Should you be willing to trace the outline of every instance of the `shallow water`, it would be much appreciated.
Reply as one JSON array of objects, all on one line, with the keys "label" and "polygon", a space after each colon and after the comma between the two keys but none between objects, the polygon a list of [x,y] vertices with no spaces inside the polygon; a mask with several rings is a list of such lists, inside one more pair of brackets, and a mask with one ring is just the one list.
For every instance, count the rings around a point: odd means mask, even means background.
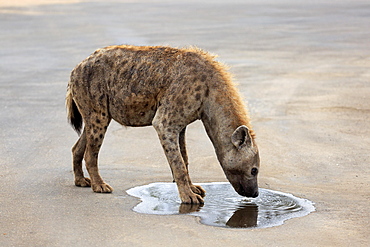
[{"label": "shallow water", "polygon": [[315,210],[312,202],[306,199],[299,198],[286,193],[260,188],[259,191],[260,195],[256,198],[247,198],[238,195],[229,183],[204,183],[200,184],[207,192],[204,205],[195,205],[181,204],[178,194],[176,184],[172,183],[154,183],[133,188],[126,191],[129,195],[141,198],[142,202],[133,208],[134,211],[139,213],[165,215],[187,214],[200,217],[200,222],[207,225],[222,227],[245,228],[263,228],[281,225],[284,221],[292,218],[304,216]]}]

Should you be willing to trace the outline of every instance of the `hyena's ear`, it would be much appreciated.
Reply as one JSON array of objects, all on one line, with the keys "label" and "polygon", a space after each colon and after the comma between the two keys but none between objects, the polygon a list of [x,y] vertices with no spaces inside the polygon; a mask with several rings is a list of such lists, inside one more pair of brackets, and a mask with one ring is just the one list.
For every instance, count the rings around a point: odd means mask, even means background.
[{"label": "hyena's ear", "polygon": [[239,126],[233,133],[231,137],[231,140],[233,144],[236,148],[240,149],[246,146],[248,147],[252,147],[253,145],[251,136],[249,132],[249,130],[246,126],[242,125],[243,126]]}]

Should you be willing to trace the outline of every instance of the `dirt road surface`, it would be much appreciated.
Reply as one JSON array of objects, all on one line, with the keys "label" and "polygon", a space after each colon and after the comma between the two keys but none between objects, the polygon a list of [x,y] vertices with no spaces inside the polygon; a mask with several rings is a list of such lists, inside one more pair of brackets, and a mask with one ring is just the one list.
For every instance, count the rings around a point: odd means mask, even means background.
[{"label": "dirt road surface", "polygon": [[[23,1],[2,1],[0,5],[0,199],[0,246],[369,246],[370,152],[370,5],[367,1],[295,1],[291,0],[267,1],[214,1],[133,1]],[[133,187],[158,181],[171,182],[171,173],[153,128],[126,128],[113,123],[110,127],[100,154],[100,173],[115,190],[113,194],[95,194],[88,188],[77,188],[73,184],[70,148],[78,138],[67,123],[64,100],[69,74],[73,67],[98,48],[121,43],[140,45],[168,45],[181,47],[193,44],[218,55],[220,60],[230,65],[241,92],[248,103],[261,154],[261,170],[259,183],[261,187],[290,193],[314,201],[317,211],[305,217],[289,220],[282,226],[264,229],[244,230],[211,227],[200,224],[196,218],[188,216],[159,216],[138,214],[130,210],[138,203],[138,199],[128,196],[125,191]],[[201,123],[197,122],[189,126],[187,139],[189,150],[191,176],[194,182],[226,181]]]}]

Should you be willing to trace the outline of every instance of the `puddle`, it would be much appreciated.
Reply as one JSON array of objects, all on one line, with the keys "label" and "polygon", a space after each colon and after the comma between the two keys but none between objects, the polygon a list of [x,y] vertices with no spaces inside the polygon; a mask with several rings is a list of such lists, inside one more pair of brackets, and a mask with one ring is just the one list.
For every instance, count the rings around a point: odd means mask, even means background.
[{"label": "puddle", "polygon": [[208,225],[220,227],[245,228],[266,228],[281,225],[286,220],[307,215],[315,210],[312,202],[306,199],[299,198],[286,193],[259,188],[259,197],[255,198],[248,198],[240,196],[236,193],[230,184],[226,183],[199,183],[206,191],[205,202],[203,206],[182,204],[178,196],[176,184],[172,183],[154,183],[129,189],[127,193],[132,196],[140,198],[143,201],[133,208],[135,212],[147,214],[170,215],[186,214],[199,217],[201,223]]}]

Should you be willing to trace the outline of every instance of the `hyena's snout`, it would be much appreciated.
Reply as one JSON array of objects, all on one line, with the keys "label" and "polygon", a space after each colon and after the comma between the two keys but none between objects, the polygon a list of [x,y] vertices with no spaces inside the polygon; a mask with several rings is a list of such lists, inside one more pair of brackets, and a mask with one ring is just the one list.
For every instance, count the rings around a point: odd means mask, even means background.
[{"label": "hyena's snout", "polygon": [[250,180],[242,181],[238,181],[232,184],[235,190],[239,195],[247,197],[254,197],[252,198],[258,197],[259,193],[258,188],[257,179],[252,179]]},{"label": "hyena's snout", "polygon": [[237,191],[238,194],[246,197],[254,197],[252,198],[258,197],[259,193],[258,188],[258,186],[246,187],[241,184],[240,183],[239,189]]}]

